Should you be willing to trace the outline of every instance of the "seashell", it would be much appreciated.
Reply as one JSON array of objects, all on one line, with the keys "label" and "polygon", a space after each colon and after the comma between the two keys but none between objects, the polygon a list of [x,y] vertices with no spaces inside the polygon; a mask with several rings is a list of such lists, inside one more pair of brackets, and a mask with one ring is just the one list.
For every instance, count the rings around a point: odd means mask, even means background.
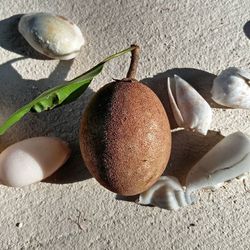
[{"label": "seashell", "polygon": [[178,125],[188,130],[196,131],[206,136],[208,130],[210,127],[212,120],[212,111],[209,105],[201,95],[189,84],[184,80],[178,76],[174,75],[174,82],[172,85],[169,77],[168,80],[168,93],[171,106],[175,119]]},{"label": "seashell", "polygon": [[228,107],[235,108],[250,109],[250,88],[249,84],[250,78],[250,72],[235,67],[231,67],[221,72],[214,80],[213,85],[211,90],[212,98],[217,103]]},{"label": "seashell", "polygon": [[82,34],[79,28],[73,23],[64,17],[48,13],[34,13],[23,15],[20,20],[18,26],[19,31],[30,45],[36,50],[41,53],[51,58],[63,60],[68,60],[74,58],[79,52],[81,47],[85,42]]},{"label": "seashell", "polygon": [[36,137],[27,139],[14,144],[5,149],[0,155],[0,183],[9,186],[16,187],[20,187],[28,185],[42,180],[54,173],[54,172],[66,162],[70,154],[70,150],[67,143],[61,140],[56,138],[44,137]]},{"label": "seashell", "polygon": [[151,205],[156,206],[170,210],[176,210],[193,202],[191,196],[187,197],[187,196],[183,188],[177,178],[176,178],[172,176],[161,176],[159,180],[150,188],[146,191],[144,193],[140,194],[138,203],[144,205]]},{"label": "seashell", "polygon": [[196,164],[192,168],[189,172],[186,178],[186,188],[187,196],[189,196],[195,191],[205,188],[210,188],[214,189],[218,188],[224,184],[224,182],[231,180],[234,178],[239,177],[249,172],[250,172],[250,138],[246,135],[241,132],[238,132],[231,134],[223,139],[217,144]]}]

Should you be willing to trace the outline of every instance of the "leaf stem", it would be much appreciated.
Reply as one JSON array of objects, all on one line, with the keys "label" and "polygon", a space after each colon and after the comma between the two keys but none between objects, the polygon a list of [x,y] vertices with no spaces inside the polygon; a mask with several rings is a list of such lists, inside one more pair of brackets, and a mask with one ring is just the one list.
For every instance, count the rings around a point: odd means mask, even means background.
[{"label": "leaf stem", "polygon": [[130,46],[132,47],[130,48],[134,48],[133,49],[131,52],[132,56],[131,54],[131,61],[129,69],[127,74],[127,78],[135,79],[136,77],[137,70],[138,66],[140,50],[140,47],[138,45],[134,44]]}]

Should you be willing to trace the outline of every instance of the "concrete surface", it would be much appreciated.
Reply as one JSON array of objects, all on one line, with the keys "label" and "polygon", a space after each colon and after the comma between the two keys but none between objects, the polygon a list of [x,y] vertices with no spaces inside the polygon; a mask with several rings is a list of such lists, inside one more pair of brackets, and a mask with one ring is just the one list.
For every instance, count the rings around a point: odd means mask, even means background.
[{"label": "concrete surface", "polygon": [[[33,0],[0,0],[0,123],[16,109],[30,100],[43,90],[72,78],[88,69],[108,55],[127,47],[134,42],[141,44],[142,52],[138,77],[150,86],[160,97],[168,112],[172,128],[176,128],[167,102],[166,77],[175,73],[190,81],[211,104],[213,108],[214,117],[211,130],[206,137],[179,130],[173,132],[173,148],[167,172],[176,175],[183,181],[188,168],[203,155],[224,136],[238,130],[249,131],[249,111],[224,109],[212,102],[209,93],[214,76],[223,69],[230,66],[249,68],[250,35],[249,14],[250,0],[230,0],[212,1],[206,0],[172,1],[156,0],[152,1],[90,0],[77,0],[73,1],[47,0],[43,1]],[[95,91],[113,78],[121,78],[125,76],[129,61],[128,54],[108,64],[102,75],[95,80],[85,94],[75,103],[48,113],[29,115],[0,139],[1,149],[18,140],[37,135],[56,135],[70,142],[73,152],[71,160],[53,176],[44,182],[32,185],[22,189],[0,186],[0,249],[250,249],[250,191],[250,178],[244,183],[238,180],[234,180],[215,192],[203,190],[197,204],[177,211],[168,211],[157,208],[140,206],[104,189],[91,177],[84,166],[79,153],[78,142],[79,119],[86,104]],[[63,62],[46,60],[29,48],[16,31],[17,15],[36,11],[48,11],[60,14],[70,18],[78,24],[86,37],[87,43],[75,61]]]}]

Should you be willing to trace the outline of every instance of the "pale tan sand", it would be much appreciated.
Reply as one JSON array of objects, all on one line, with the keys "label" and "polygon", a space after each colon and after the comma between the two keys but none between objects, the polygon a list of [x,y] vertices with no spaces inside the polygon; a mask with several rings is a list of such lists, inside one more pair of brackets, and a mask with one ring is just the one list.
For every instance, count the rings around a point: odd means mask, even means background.
[{"label": "pale tan sand", "polygon": [[[178,131],[173,134],[173,150],[168,173],[179,175],[182,182],[188,168],[222,138],[218,131],[224,136],[238,130],[250,132],[250,111],[223,109],[210,101],[209,93],[214,75],[229,66],[250,68],[249,58],[250,42],[243,30],[250,36],[249,21],[250,0],[196,1],[162,1],[130,1],[56,0],[52,1],[14,0],[0,0],[0,117],[1,122],[18,107],[30,100],[41,91],[58,84],[65,79],[69,80],[88,69],[108,55],[127,47],[134,41],[141,45],[142,51],[138,79],[145,79],[160,96],[167,109],[167,76],[177,73],[192,84],[209,102],[213,108],[214,117],[211,130],[206,138],[188,132]],[[1,148],[20,139],[36,135],[53,134],[70,142],[73,149],[73,159],[48,182],[32,185],[23,189],[0,187],[0,249],[165,249],[249,249],[250,243],[250,193],[246,188],[250,189],[250,179],[246,179],[246,187],[240,180],[234,180],[215,192],[207,191],[202,192],[196,205],[187,207],[176,212],[140,206],[132,202],[116,199],[116,195],[102,188],[89,174],[83,165],[78,148],[78,133],[80,114],[94,92],[112,79],[124,77],[128,66],[129,54],[108,64],[102,75],[93,82],[87,92],[75,103],[48,113],[30,115],[1,138]],[[8,19],[13,15],[37,11],[47,11],[60,14],[70,18],[78,24],[86,38],[87,44],[73,63],[25,58],[21,58],[24,51],[28,51],[31,57],[37,57],[18,36],[16,29],[15,18]]]}]

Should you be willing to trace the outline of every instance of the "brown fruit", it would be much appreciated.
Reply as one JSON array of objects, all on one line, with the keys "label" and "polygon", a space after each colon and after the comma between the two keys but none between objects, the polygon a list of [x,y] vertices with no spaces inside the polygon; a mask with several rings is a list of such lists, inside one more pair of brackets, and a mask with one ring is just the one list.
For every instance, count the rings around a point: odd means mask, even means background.
[{"label": "brown fruit", "polygon": [[163,106],[159,99],[153,91],[143,84],[133,79],[123,79],[106,85],[97,92],[87,107],[84,114],[81,122],[80,137],[80,146],[83,158],[87,167],[92,175],[96,178],[98,182],[111,191],[124,195],[135,195],[143,192],[153,185],[162,174],[167,164],[170,155],[171,147],[171,133],[168,119]]}]

